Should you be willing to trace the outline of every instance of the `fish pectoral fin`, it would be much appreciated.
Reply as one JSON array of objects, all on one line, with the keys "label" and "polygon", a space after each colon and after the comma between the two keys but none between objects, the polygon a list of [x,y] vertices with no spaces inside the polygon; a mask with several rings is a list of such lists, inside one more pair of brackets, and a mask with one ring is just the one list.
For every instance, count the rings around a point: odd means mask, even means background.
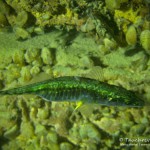
[{"label": "fish pectoral fin", "polygon": [[77,105],[75,109],[76,110],[83,105],[84,102],[80,101],[76,103],[78,104]]}]

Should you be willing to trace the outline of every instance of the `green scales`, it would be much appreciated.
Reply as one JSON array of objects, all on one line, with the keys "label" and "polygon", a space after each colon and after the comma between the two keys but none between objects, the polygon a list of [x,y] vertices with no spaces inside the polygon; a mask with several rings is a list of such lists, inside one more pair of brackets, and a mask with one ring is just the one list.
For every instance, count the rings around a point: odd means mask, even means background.
[{"label": "green scales", "polygon": [[48,101],[71,101],[69,102],[76,101],[81,101],[84,103],[94,103],[107,106],[123,106],[136,107],[140,107],[144,106],[144,102],[136,96],[134,92],[130,91],[118,86],[112,85],[106,84],[108,83],[103,82],[93,79],[81,77],[73,76],[67,76],[65,77],[60,77],[36,83],[21,87],[8,90],[0,91],[0,95],[11,95],[30,94],[34,94],[39,96]]}]

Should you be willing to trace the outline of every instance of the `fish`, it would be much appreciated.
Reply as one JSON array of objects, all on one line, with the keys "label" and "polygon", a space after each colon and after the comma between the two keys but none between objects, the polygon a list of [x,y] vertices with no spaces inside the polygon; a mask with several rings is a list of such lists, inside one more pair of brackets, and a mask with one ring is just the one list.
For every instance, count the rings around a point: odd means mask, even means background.
[{"label": "fish", "polygon": [[14,88],[6,90],[2,90],[0,91],[0,95],[12,95],[31,94],[36,95],[47,101],[63,102],[64,101],[74,102],[81,101],[84,103],[92,103],[107,106],[117,106],[138,107],[142,107],[145,105],[144,101],[137,97],[135,93],[122,87],[114,85],[111,85],[105,82],[104,82],[94,79],[84,77],[76,76],[65,76],[63,77],[59,77],[31,84],[16,88]]}]

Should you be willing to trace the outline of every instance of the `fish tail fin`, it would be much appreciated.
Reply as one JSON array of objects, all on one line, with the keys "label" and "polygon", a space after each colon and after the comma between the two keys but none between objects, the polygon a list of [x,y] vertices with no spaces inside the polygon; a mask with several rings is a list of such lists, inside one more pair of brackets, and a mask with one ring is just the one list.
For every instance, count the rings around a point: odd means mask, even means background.
[{"label": "fish tail fin", "polygon": [[15,89],[5,90],[0,91],[0,95],[12,95],[19,94],[17,95],[21,94],[26,93],[20,88],[13,88]]},{"label": "fish tail fin", "polygon": [[10,95],[14,94],[12,90],[2,90],[1,92],[0,90],[0,95]]}]

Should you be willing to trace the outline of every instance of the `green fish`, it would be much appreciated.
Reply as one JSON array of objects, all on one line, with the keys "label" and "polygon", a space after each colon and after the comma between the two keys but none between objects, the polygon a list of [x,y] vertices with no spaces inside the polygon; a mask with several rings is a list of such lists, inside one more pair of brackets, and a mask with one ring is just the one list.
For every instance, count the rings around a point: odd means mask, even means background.
[{"label": "green fish", "polygon": [[84,103],[94,103],[107,106],[121,106],[136,107],[140,107],[144,106],[144,101],[138,98],[134,92],[127,90],[124,88],[117,86],[113,85],[93,79],[83,77],[73,76],[68,76],[64,77],[60,77],[28,85],[8,90],[0,91],[0,95],[11,95],[30,94],[34,94],[48,101],[60,101],[58,102],[65,101],[71,101],[69,102],[76,101],[81,101]]}]

